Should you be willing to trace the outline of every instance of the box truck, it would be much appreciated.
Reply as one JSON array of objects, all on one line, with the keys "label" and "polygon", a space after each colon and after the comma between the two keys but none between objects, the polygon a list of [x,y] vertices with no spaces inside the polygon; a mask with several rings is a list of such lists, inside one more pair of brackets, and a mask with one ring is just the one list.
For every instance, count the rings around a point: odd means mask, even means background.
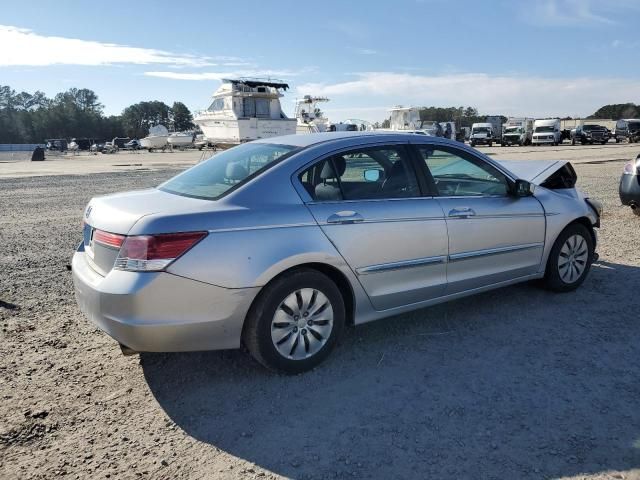
[{"label": "box truck", "polygon": [[534,129],[532,140],[532,145],[558,145],[561,141],[561,123],[559,118],[554,119],[541,119],[535,120],[533,127]]},{"label": "box truck", "polygon": [[517,117],[512,117],[507,120],[503,127],[502,140],[502,146],[515,145],[521,146],[530,144],[532,140],[534,119],[530,118]]}]

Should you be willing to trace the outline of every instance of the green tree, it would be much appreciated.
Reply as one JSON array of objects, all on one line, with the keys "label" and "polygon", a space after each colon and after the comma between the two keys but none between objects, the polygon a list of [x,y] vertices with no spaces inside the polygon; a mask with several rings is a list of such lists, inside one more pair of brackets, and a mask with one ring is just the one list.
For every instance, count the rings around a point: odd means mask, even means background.
[{"label": "green tree", "polygon": [[123,126],[128,136],[134,138],[141,138],[147,135],[150,127],[157,125],[169,125],[170,117],[170,107],[163,102],[159,101],[143,101],[125,108],[121,116]]},{"label": "green tree", "polygon": [[612,104],[603,106],[587,118],[597,118],[618,120],[622,118],[636,118],[640,117],[640,106],[633,103],[627,103],[623,104]]},{"label": "green tree", "polygon": [[192,130],[195,126],[193,122],[193,117],[191,113],[184,103],[180,102],[174,102],[170,113],[172,123],[174,131],[183,131]]}]

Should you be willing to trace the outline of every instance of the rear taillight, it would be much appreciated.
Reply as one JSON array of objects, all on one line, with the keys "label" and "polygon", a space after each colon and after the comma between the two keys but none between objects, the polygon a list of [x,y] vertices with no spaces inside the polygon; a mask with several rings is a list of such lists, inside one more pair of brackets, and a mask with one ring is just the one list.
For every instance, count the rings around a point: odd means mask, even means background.
[{"label": "rear taillight", "polygon": [[162,270],[175,260],[186,252],[206,236],[208,232],[186,232],[182,233],[151,235],[142,235],[125,237],[114,267],[116,269],[132,271],[155,271]]},{"label": "rear taillight", "polygon": [[99,243],[108,247],[115,248],[121,248],[125,237],[122,235],[115,234],[95,229],[93,236],[93,240],[95,243]]}]

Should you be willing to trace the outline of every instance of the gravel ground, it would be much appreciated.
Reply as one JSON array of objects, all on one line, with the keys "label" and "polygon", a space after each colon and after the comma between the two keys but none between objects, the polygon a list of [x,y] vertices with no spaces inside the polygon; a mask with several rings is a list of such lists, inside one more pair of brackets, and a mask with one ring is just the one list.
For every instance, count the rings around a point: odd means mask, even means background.
[{"label": "gravel ground", "polygon": [[82,317],[74,301],[70,274],[65,267],[79,238],[82,209],[92,195],[153,185],[177,172],[172,169],[48,177],[0,179],[0,397],[0,478],[51,478],[66,475],[73,478],[533,478],[640,479],[640,322],[638,316],[640,219],[618,204],[617,187],[622,161],[577,165],[580,187],[604,201],[606,211],[600,232],[599,259],[582,288],[570,294],[552,294],[528,283],[351,329],[327,363],[311,373],[290,378],[265,371],[242,351],[122,356],[116,344]]}]

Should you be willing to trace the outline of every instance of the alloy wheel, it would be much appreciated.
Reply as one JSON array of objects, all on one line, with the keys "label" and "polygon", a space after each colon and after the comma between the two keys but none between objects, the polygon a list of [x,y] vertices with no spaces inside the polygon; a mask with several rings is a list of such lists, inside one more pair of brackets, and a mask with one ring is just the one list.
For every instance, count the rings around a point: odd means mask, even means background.
[{"label": "alloy wheel", "polygon": [[271,337],[273,344],[282,356],[289,359],[298,360],[309,358],[321,350],[331,335],[334,315],[332,306],[327,296],[317,289],[309,288],[303,288],[290,293],[281,303],[274,314],[271,324]]},{"label": "alloy wheel", "polygon": [[564,244],[559,253],[558,268],[559,275],[563,282],[570,284],[578,280],[584,272],[586,268],[589,254],[587,242],[581,235],[576,234],[569,237]]}]

